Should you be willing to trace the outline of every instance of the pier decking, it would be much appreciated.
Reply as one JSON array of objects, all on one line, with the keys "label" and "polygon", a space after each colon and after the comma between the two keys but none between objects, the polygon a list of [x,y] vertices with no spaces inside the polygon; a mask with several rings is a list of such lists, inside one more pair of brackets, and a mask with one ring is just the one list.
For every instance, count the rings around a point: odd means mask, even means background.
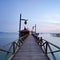
[{"label": "pier decking", "polygon": [[13,59],[14,60],[48,60],[48,57],[44,54],[42,50],[35,41],[34,37],[31,35],[29,35],[25,40],[22,47],[20,49],[16,54]]}]

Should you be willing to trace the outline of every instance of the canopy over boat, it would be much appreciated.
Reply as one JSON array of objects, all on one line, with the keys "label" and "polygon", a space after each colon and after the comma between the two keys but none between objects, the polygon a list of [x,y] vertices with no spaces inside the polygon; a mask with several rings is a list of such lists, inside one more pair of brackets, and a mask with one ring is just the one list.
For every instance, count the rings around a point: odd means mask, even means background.
[{"label": "canopy over boat", "polygon": [[29,34],[30,31],[28,29],[24,28],[25,29],[21,30],[21,36],[28,34]]}]

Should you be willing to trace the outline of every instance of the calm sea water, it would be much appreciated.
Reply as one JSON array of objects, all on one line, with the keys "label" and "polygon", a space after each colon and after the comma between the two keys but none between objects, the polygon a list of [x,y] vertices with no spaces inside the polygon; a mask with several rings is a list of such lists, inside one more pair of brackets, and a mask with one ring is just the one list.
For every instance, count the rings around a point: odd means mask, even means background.
[{"label": "calm sea water", "polygon": [[[0,46],[2,46],[17,39],[18,39],[18,33],[0,33]],[[60,37],[53,37],[52,35],[48,34],[40,34],[39,37],[41,37],[42,35],[43,39],[44,39],[60,47]],[[4,60],[5,54],[5,52],[1,52],[0,50],[0,60]],[[55,52],[56,59],[59,60],[60,60],[60,52],[56,53]],[[49,56],[51,59],[52,60],[53,60],[53,58],[50,53]],[[52,50],[56,50],[56,48],[52,47]]]},{"label": "calm sea water", "polygon": [[[41,37],[42,35],[43,39],[44,39],[60,47],[60,37],[55,37],[50,34],[40,34],[39,37]],[[60,52],[55,52],[57,53],[54,53],[57,60],[60,60]],[[56,47],[51,46],[51,47],[53,51],[57,50],[59,49],[54,48]],[[52,60],[53,60],[53,58],[50,53],[49,56],[51,59]]]},{"label": "calm sea water", "polygon": [[[2,46],[15,40],[18,39],[18,33],[0,33],[0,48]],[[0,60],[4,60],[4,58],[6,53],[5,52],[1,52],[0,50]],[[4,49],[6,50],[5,47]]]}]

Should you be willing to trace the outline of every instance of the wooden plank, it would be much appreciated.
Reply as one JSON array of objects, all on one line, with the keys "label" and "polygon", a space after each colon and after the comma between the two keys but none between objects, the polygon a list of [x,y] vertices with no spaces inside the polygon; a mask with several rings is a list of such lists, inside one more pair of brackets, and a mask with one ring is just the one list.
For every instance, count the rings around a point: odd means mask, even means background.
[{"label": "wooden plank", "polygon": [[42,50],[35,41],[36,40],[32,37],[34,36],[29,35],[29,37],[25,40],[23,45],[19,51],[17,53],[13,59],[14,60],[48,60],[48,57],[44,54]]}]

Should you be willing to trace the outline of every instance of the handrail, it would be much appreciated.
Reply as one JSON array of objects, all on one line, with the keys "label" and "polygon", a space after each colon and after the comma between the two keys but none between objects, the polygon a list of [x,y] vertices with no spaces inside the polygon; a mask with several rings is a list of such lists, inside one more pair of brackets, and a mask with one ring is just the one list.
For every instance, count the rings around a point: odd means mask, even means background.
[{"label": "handrail", "polygon": [[7,53],[12,53],[12,52],[5,50],[1,48],[0,47],[0,51],[9,52]]},{"label": "handrail", "polygon": [[[60,47],[59,47],[52,43],[47,41],[44,39],[41,38],[43,37],[39,37],[35,34],[31,34],[35,37],[37,44],[38,42],[38,44],[42,49],[44,53],[48,56],[48,54],[51,53],[53,57],[53,60],[56,60],[56,58],[54,54],[54,53],[59,52],[60,52]],[[51,45],[57,48],[59,50],[53,51],[52,50],[52,49],[50,45]],[[48,52],[48,47],[50,51],[51,52]]]},{"label": "handrail", "polygon": [[59,47],[52,43],[45,40],[46,39],[41,39],[43,40],[54,46],[59,49],[60,49],[60,47]]},{"label": "handrail", "polygon": [[[1,48],[4,48],[9,45],[13,43],[14,42],[18,41],[19,39],[17,39],[11,42],[1,46]],[[20,40],[24,37],[23,35],[22,37],[20,37]]]},{"label": "handrail", "polygon": [[4,48],[9,45],[13,43],[14,42],[18,41],[18,39],[17,39],[12,42],[6,44],[0,47],[3,48]]},{"label": "handrail", "polygon": [[[9,53],[12,53],[14,55],[16,53],[23,43],[23,42],[28,35],[27,33],[26,35],[25,35],[14,41],[4,45],[0,47],[0,51],[5,52],[6,52],[6,54],[5,58],[6,56],[5,60],[8,60],[7,57],[9,54]],[[3,48],[8,47],[9,44],[9,48],[10,49],[6,50]],[[13,47],[13,51],[11,52],[11,50]]]}]

